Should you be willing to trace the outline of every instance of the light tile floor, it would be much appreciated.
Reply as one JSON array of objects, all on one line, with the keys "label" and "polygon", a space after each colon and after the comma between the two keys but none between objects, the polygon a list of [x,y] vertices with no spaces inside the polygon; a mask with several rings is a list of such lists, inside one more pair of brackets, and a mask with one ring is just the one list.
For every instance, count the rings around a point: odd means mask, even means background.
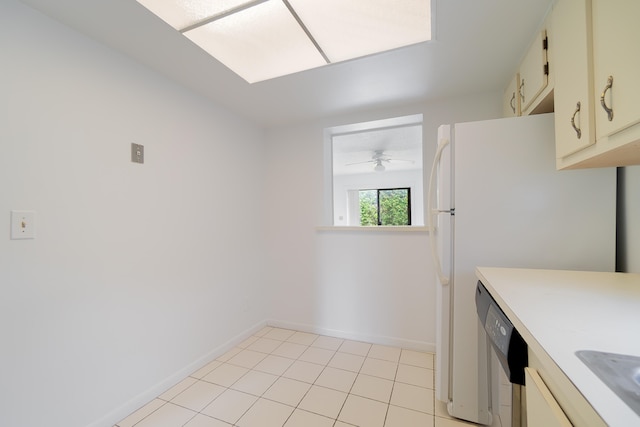
[{"label": "light tile floor", "polygon": [[460,427],[473,425],[450,419],[441,403],[434,400],[434,354],[359,342],[277,328],[266,327],[227,353],[198,370],[116,425],[118,427],[321,427],[346,427],[351,426],[376,427]]}]

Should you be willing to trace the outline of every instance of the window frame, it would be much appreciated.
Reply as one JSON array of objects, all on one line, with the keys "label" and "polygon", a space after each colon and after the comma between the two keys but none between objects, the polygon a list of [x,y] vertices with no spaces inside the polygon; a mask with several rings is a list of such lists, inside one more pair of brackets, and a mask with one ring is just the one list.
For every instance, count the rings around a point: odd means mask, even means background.
[{"label": "window frame", "polygon": [[[321,222],[316,228],[317,230],[374,231],[409,231],[422,232],[429,231],[426,225],[426,214],[424,203],[426,203],[424,158],[422,162],[421,178],[415,188],[413,184],[409,187],[413,190],[411,197],[411,226],[382,226],[370,227],[335,223],[334,188],[333,157],[333,137],[343,134],[374,130],[385,128],[418,125],[422,126],[422,151],[424,157],[425,149],[424,116],[421,112],[414,114],[364,122],[325,127],[323,131],[323,157],[324,163],[323,172],[323,197]],[[407,188],[402,183],[396,188]]]},{"label": "window frame", "polygon": [[[407,227],[412,226],[411,203],[411,187],[395,187],[393,188],[380,188],[362,189],[358,190],[359,192],[368,191],[376,191],[377,217],[377,227],[400,227],[404,226]],[[383,225],[381,222],[381,212],[380,193],[386,191],[396,191],[398,190],[406,190],[407,196],[407,218],[408,222],[407,224],[391,225],[387,224]],[[372,227],[369,225],[364,225],[360,224],[361,227]]]}]

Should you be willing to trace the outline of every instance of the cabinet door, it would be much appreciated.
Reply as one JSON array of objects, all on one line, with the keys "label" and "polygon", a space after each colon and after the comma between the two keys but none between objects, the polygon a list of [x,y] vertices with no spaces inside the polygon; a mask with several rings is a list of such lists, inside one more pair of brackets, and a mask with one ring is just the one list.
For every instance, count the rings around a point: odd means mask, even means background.
[{"label": "cabinet door", "polygon": [[554,32],[553,47],[553,60],[555,79],[554,98],[555,120],[556,154],[558,158],[566,156],[595,143],[595,124],[593,98],[592,60],[591,49],[591,0],[561,0],[554,5],[552,24]]},{"label": "cabinet door", "polygon": [[526,413],[527,425],[531,427],[543,426],[546,427],[571,427],[572,425],[538,373],[535,369],[525,368],[525,385]]},{"label": "cabinet door", "polygon": [[520,69],[520,85],[519,89],[521,101],[521,112],[524,113],[532,104],[547,85],[547,74],[546,70],[547,60],[545,45],[546,35],[546,31],[539,32],[522,62]]},{"label": "cabinet door", "polygon": [[520,115],[520,98],[518,95],[518,86],[519,76],[517,73],[510,82],[505,91],[503,95],[503,113],[504,117],[512,117]]},{"label": "cabinet door", "polygon": [[[608,115],[604,108],[600,105],[596,106],[596,129],[598,138],[608,136],[640,121],[640,85],[638,81],[640,74],[640,26],[638,22],[640,15],[640,1],[634,0],[593,0],[594,79],[596,100],[599,105],[602,94],[605,105],[612,110],[612,116]],[[611,75],[613,83],[609,89],[607,83]]]}]

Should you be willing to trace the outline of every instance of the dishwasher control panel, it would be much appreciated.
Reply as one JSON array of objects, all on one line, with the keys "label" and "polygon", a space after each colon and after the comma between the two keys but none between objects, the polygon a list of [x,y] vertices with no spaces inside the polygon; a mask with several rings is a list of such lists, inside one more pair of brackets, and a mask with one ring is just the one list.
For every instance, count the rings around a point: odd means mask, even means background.
[{"label": "dishwasher control panel", "polygon": [[486,332],[487,337],[493,348],[510,381],[517,384],[524,384],[524,369],[528,364],[528,357],[527,346],[523,339],[511,322],[481,282],[479,280],[477,284],[475,298],[477,313],[480,321]]},{"label": "dishwasher control panel", "polygon": [[499,310],[494,305],[490,305],[487,314],[484,326],[486,332],[493,344],[498,347],[499,351],[504,354],[508,353],[510,339],[513,330],[513,326]]}]

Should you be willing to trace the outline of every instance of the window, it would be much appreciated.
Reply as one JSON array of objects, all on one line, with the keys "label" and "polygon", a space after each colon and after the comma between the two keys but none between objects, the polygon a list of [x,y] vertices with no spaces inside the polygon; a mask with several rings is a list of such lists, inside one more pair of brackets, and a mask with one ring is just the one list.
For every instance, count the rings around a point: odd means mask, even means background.
[{"label": "window", "polygon": [[327,190],[325,194],[327,224],[338,226],[424,226],[423,189],[423,154],[422,115],[409,116],[331,128],[325,130],[325,162],[327,166],[325,185]]},{"label": "window", "polygon": [[359,202],[360,222],[360,226],[396,226],[411,225],[411,209],[410,188],[401,188],[399,189],[388,189],[360,190],[358,193]]}]

